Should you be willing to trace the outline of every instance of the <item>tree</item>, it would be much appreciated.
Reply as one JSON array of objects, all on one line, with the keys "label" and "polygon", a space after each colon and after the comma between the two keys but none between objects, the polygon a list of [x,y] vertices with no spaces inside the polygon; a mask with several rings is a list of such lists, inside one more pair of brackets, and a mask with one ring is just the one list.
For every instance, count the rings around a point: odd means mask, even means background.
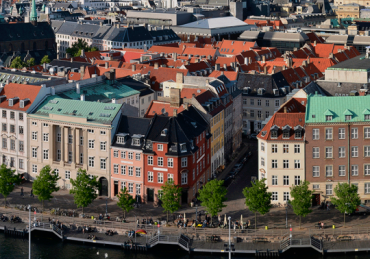
[{"label": "tree", "polygon": [[[224,182],[223,180],[219,180],[215,179],[210,181],[199,191],[199,195],[198,199],[201,201],[201,205],[205,207],[206,207],[206,211],[211,214],[212,218],[222,211],[222,208],[227,206],[223,204],[226,200],[227,189],[223,186]],[[211,225],[213,222],[211,218],[211,220]]]},{"label": "tree", "polygon": [[41,65],[45,63],[50,63],[50,59],[49,59],[48,55],[46,55],[41,59],[40,63]]},{"label": "tree", "polygon": [[2,164],[0,168],[0,195],[1,193],[4,197],[5,204],[4,207],[6,207],[6,199],[10,193],[14,190],[15,184],[20,184],[21,180],[18,175],[15,175],[15,170],[11,170],[11,169],[6,167],[6,165]]},{"label": "tree", "polygon": [[48,201],[53,197],[51,194],[58,191],[60,187],[57,187],[57,181],[62,178],[59,178],[54,169],[52,172],[51,169],[49,165],[47,165],[40,170],[40,174],[37,176],[32,185],[33,191],[34,189],[34,194],[38,196],[39,201],[43,202],[42,203],[42,212],[44,209],[44,201]]},{"label": "tree", "polygon": [[24,66],[29,67],[31,67],[35,65],[35,59],[33,58],[31,58],[25,62]]},{"label": "tree", "polygon": [[121,189],[121,192],[117,194],[118,200],[117,205],[123,210],[124,214],[124,220],[125,218],[125,213],[130,211],[134,208],[133,204],[135,203],[135,199],[129,194],[127,189],[125,186],[124,189]]},{"label": "tree", "polygon": [[290,203],[292,205],[294,213],[298,216],[299,216],[299,226],[301,229],[301,216],[305,217],[310,213],[313,211],[309,208],[311,208],[312,196],[312,192],[308,187],[310,183],[307,181],[305,181],[299,185],[294,186],[290,188],[291,192],[290,194],[293,199]]},{"label": "tree", "polygon": [[19,57],[17,57],[14,59],[13,60],[11,63],[10,68],[22,69],[25,65],[26,64],[22,61],[21,57],[17,56]]},{"label": "tree", "polygon": [[335,187],[334,192],[337,197],[338,198],[332,197],[331,201],[337,208],[340,212],[344,214],[344,227],[345,225],[345,215],[346,213],[350,214],[354,212],[361,203],[360,197],[359,196],[357,192],[358,188],[356,185],[345,183],[342,184],[338,183],[339,184]]},{"label": "tree", "polygon": [[79,169],[78,172],[76,179],[70,179],[70,181],[72,185],[72,189],[70,190],[70,194],[74,194],[74,202],[77,206],[78,208],[82,206],[82,215],[84,212],[84,207],[86,207],[90,204],[96,199],[98,195],[97,192],[100,186],[99,182],[97,181],[97,177],[95,176],[89,177],[91,176],[87,175],[86,170]]},{"label": "tree", "polygon": [[82,48],[85,52],[97,51],[99,50],[95,47],[89,47],[88,43],[85,41],[81,39],[78,39],[78,41],[73,43],[71,48],[67,48],[66,53],[70,53],[69,54],[74,57],[78,57],[81,56],[81,52]]},{"label": "tree", "polygon": [[267,192],[267,187],[265,183],[265,179],[264,178],[260,180],[253,182],[251,187],[247,187],[243,189],[243,195],[246,197],[245,204],[250,208],[248,209],[255,213],[255,228],[256,230],[257,213],[258,211],[261,215],[265,215],[270,210],[271,206],[271,197],[272,193]]},{"label": "tree", "polygon": [[168,180],[161,188],[162,194],[160,199],[162,202],[162,206],[164,210],[164,212],[167,212],[167,223],[168,221],[168,212],[174,213],[176,211],[180,208],[180,200],[181,196],[182,188],[177,185],[174,184],[173,180]]}]

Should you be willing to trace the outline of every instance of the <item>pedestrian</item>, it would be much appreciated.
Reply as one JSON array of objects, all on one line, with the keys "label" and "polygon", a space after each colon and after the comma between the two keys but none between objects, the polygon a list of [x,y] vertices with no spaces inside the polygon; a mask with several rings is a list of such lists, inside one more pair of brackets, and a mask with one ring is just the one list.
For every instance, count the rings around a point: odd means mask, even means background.
[{"label": "pedestrian", "polygon": [[329,202],[327,202],[326,206],[327,204],[327,211],[330,211],[329,204]]},{"label": "pedestrian", "polygon": [[321,222],[319,220],[318,225],[319,229],[321,229]]},{"label": "pedestrian", "polygon": [[324,222],[321,222],[321,228],[324,229]]},{"label": "pedestrian", "polygon": [[221,217],[219,213],[218,218],[218,222],[221,222]]},{"label": "pedestrian", "polygon": [[248,229],[250,225],[251,225],[250,220],[248,220],[247,227]]},{"label": "pedestrian", "polygon": [[33,197],[34,197],[33,190],[32,188],[31,191],[30,196]]},{"label": "pedestrian", "polygon": [[21,187],[21,196],[23,197],[24,196],[23,187]]}]

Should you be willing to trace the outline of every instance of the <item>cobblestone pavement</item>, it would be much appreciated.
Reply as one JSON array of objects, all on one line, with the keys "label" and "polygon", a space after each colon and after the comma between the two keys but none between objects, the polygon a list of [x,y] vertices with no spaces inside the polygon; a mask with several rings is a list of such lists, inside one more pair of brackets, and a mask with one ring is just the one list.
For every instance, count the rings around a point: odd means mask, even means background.
[{"label": "cobblestone pavement", "polygon": [[[249,220],[254,227],[254,214],[246,208],[242,191],[243,188],[250,185],[251,177],[257,175],[258,166],[257,163],[257,153],[253,153],[252,157],[247,161],[232,183],[228,187],[226,206],[220,214],[223,218],[225,214],[232,217],[232,221],[239,220],[242,214],[244,223]],[[272,208],[270,212],[263,216],[257,213],[257,226],[260,228],[285,228],[287,219],[288,227],[296,228],[299,224],[299,219],[290,208]],[[343,224],[343,215],[334,209],[328,211],[324,210],[320,210],[316,207],[306,218],[302,218],[302,228],[314,228],[314,224],[320,221],[324,222],[326,226],[332,226],[341,227]],[[13,207],[20,204],[25,205],[29,204],[34,207],[41,209],[41,204],[36,197],[30,197],[31,183],[25,183],[21,185],[15,188],[14,192],[9,195],[7,199],[8,206]],[[85,209],[85,214],[96,216],[106,211],[106,201],[107,203],[107,212],[114,218],[123,216],[122,210],[117,206],[115,200],[100,197]],[[45,211],[49,211],[53,208],[76,210],[80,214],[82,209],[77,209],[73,201],[73,196],[69,194],[67,190],[61,190],[53,194],[54,198],[44,203]],[[133,221],[137,218],[151,218],[155,219],[159,218],[166,219],[166,215],[160,207],[156,208],[151,205],[146,204],[142,204],[125,215],[129,221]],[[370,218],[366,215],[346,217],[346,226],[359,227],[370,226]],[[186,214],[186,218],[191,219],[195,218],[196,209],[184,204],[176,214],[176,216]],[[246,144],[246,150],[256,150],[257,140],[249,140]],[[223,178],[232,168],[236,161],[223,171],[218,177]],[[202,213],[202,218],[204,218],[204,208],[200,206],[197,211]],[[21,197],[20,193],[21,186],[24,188],[25,197]],[[0,194],[0,206],[4,206],[4,200]],[[174,214],[170,219],[171,221],[175,216]],[[10,214],[12,210],[7,209]],[[4,211],[1,208],[0,212]]]}]

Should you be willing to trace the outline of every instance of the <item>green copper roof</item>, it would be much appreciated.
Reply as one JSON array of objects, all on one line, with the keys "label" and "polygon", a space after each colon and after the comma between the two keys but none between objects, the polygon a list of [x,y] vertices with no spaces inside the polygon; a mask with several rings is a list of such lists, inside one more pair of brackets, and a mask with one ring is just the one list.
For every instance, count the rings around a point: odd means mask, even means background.
[{"label": "green copper roof", "polygon": [[108,102],[110,103],[112,98],[119,99],[125,98],[133,95],[140,94],[140,92],[129,87],[123,84],[116,82],[112,85],[110,85],[105,82],[100,83],[91,85],[92,86],[82,86],[79,94],[77,94],[76,90],[72,90],[60,93],[59,96],[63,98],[79,100],[81,94],[85,94],[85,101],[99,101],[104,103]]},{"label": "green copper roof", "polygon": [[[306,113],[306,117],[305,119],[306,123],[340,123],[357,122],[370,121],[370,120],[365,120],[365,115],[370,114],[369,110],[370,106],[370,95],[364,96],[341,96],[329,97],[318,95],[309,95],[307,100]],[[332,120],[326,122],[326,115],[332,115]],[[345,120],[345,115],[352,115],[351,120]]]},{"label": "green copper roof", "polygon": [[[119,104],[92,102],[76,100],[64,99],[57,96],[50,96],[41,104],[33,114],[34,115],[49,117],[49,114],[61,115],[66,116],[83,118],[87,119],[86,123],[101,124],[110,125],[116,116],[120,109],[122,105]],[[84,124],[83,119],[81,123]]]},{"label": "green copper roof", "polygon": [[37,16],[36,5],[35,0],[32,0],[32,5],[30,15],[30,21],[37,21]]}]

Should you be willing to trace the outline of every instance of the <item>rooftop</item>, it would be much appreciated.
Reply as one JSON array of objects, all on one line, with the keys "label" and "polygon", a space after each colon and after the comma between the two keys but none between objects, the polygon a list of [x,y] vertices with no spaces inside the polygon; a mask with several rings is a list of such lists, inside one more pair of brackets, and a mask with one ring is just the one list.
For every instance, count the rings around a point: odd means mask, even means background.
[{"label": "rooftop", "polygon": [[179,27],[184,27],[202,29],[209,29],[222,28],[238,26],[244,26],[249,25],[244,22],[232,16],[228,16],[230,17],[223,17],[207,19],[202,20],[182,25]]},{"label": "rooftop", "polygon": [[366,72],[370,71],[370,59],[366,59],[365,56],[366,55],[363,55],[347,60],[335,65],[328,68],[326,69],[331,70],[336,70],[355,71],[359,71]]}]

